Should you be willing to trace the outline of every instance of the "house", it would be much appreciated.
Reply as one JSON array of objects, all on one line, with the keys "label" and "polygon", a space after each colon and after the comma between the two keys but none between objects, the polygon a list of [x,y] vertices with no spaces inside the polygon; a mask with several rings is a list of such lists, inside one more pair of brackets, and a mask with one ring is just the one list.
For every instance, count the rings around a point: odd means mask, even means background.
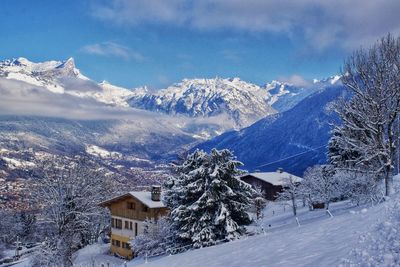
[{"label": "house", "polygon": [[168,207],[167,209],[161,200],[161,186],[151,186],[151,192],[133,191],[116,197],[103,202],[98,205],[109,208],[111,215],[111,252],[119,256],[124,257],[129,259],[133,258],[133,251],[129,244],[131,239],[135,238],[139,234],[143,233],[144,227],[143,223],[146,219],[155,220],[162,216],[165,216],[168,212]]},{"label": "house", "polygon": [[275,172],[259,172],[249,173],[244,175],[240,177],[241,180],[253,186],[253,188],[261,188],[264,194],[265,198],[272,201],[276,199],[278,195],[278,193],[282,191],[284,185],[286,180],[290,177],[296,182],[300,183],[303,179],[299,177],[289,173],[285,172],[280,168]]}]

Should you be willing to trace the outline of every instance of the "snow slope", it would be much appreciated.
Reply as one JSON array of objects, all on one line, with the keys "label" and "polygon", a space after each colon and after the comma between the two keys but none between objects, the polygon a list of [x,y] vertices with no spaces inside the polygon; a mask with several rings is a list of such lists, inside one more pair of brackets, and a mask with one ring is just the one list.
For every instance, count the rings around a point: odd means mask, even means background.
[{"label": "snow slope", "polygon": [[[386,204],[381,204],[371,208],[357,208],[348,206],[348,202],[334,203],[331,208],[334,217],[330,218],[323,210],[309,211],[303,208],[299,213],[300,227],[295,224],[290,208],[286,208],[286,212],[282,212],[283,207],[269,204],[266,209],[264,224],[267,233],[254,236],[212,247],[199,249],[175,255],[149,259],[149,263],[143,263],[143,259],[137,259],[129,262],[128,267],[142,266],[151,267],[176,267],[180,266],[191,267],[213,267],[222,266],[239,267],[283,266],[287,267],[294,266],[336,266],[349,256],[351,250],[358,246],[360,234],[368,233],[376,223],[382,220],[387,216],[387,211],[382,207]],[[274,215],[271,214],[274,209]]]}]

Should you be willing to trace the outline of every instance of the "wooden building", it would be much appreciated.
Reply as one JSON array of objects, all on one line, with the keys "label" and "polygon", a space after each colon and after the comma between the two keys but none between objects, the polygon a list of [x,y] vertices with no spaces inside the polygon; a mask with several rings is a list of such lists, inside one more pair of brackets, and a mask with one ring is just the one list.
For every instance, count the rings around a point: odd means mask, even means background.
[{"label": "wooden building", "polygon": [[244,175],[240,177],[241,180],[253,186],[253,188],[260,188],[263,192],[265,198],[272,201],[277,199],[278,193],[282,191],[285,181],[291,176],[297,184],[302,182],[302,178],[289,173],[285,172],[281,169],[279,169],[275,172],[259,172],[249,173]]},{"label": "wooden building", "polygon": [[151,192],[143,192],[133,191],[100,203],[100,206],[109,208],[111,215],[111,252],[119,256],[124,257],[129,259],[133,258],[133,250],[128,243],[139,234],[143,233],[143,223],[146,219],[157,220],[160,216],[164,216],[168,213],[168,209],[164,205],[161,200],[161,186],[152,186]]}]

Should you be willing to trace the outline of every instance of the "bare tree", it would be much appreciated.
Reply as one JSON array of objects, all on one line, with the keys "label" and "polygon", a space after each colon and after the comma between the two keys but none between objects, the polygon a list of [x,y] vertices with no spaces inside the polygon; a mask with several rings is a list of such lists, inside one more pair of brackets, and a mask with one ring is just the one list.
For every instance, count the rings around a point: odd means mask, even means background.
[{"label": "bare tree", "polygon": [[400,38],[394,38],[389,34],[368,50],[359,49],[345,62],[342,74],[342,81],[351,94],[351,100],[343,100],[337,107],[337,111],[342,121],[342,125],[335,128],[330,144],[330,159],[335,166],[343,169],[375,174],[377,180],[385,180],[385,194],[389,195],[391,191],[392,177],[396,148],[395,144],[398,134],[396,124],[400,109]]},{"label": "bare tree", "polygon": [[38,205],[41,209],[42,216],[49,227],[47,230],[47,240],[46,245],[38,255],[36,264],[42,266],[72,266],[72,258],[73,252],[83,246],[87,245],[98,237],[100,230],[107,226],[106,214],[104,214],[104,209],[98,208],[98,203],[103,200],[111,194],[112,186],[111,181],[101,167],[85,158],[78,157],[73,159],[57,158],[51,158],[51,160],[41,163],[38,184],[35,191],[35,195]]},{"label": "bare tree", "polygon": [[280,201],[284,201],[284,204],[291,203],[289,204],[292,208],[293,212],[293,214],[295,217],[297,223],[300,227],[300,224],[297,215],[297,200],[300,196],[299,183],[300,182],[296,181],[292,175],[291,175],[284,179],[284,182],[282,186],[283,187],[283,191],[278,194],[278,196],[277,200]]}]

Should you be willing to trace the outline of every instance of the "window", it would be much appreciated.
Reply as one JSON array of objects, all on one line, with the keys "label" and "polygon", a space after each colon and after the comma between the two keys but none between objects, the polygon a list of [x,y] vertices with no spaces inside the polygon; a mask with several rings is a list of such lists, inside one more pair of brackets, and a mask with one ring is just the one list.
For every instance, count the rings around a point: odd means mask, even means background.
[{"label": "window", "polygon": [[111,227],[114,228],[115,228],[115,220],[113,217],[111,220]]},{"label": "window", "polygon": [[127,209],[134,210],[135,210],[135,203],[133,202],[127,202]]},{"label": "window", "polygon": [[122,248],[126,249],[130,249],[130,245],[128,243],[122,242]]},{"label": "window", "polygon": [[122,229],[122,220],[120,219],[114,219],[114,228],[121,229]]},{"label": "window", "polygon": [[146,205],[142,205],[142,211],[144,212],[148,212],[148,207]]},{"label": "window", "polygon": [[134,223],[130,222],[130,226],[129,229],[132,230],[133,228],[133,226],[132,228],[133,224]]},{"label": "window", "polygon": [[139,235],[138,234],[138,225],[135,221],[135,236]]},{"label": "window", "polygon": [[112,239],[112,245],[115,246],[120,247],[121,243],[119,240],[116,240]]},{"label": "window", "polygon": [[125,229],[129,229],[129,221],[125,221]]}]

